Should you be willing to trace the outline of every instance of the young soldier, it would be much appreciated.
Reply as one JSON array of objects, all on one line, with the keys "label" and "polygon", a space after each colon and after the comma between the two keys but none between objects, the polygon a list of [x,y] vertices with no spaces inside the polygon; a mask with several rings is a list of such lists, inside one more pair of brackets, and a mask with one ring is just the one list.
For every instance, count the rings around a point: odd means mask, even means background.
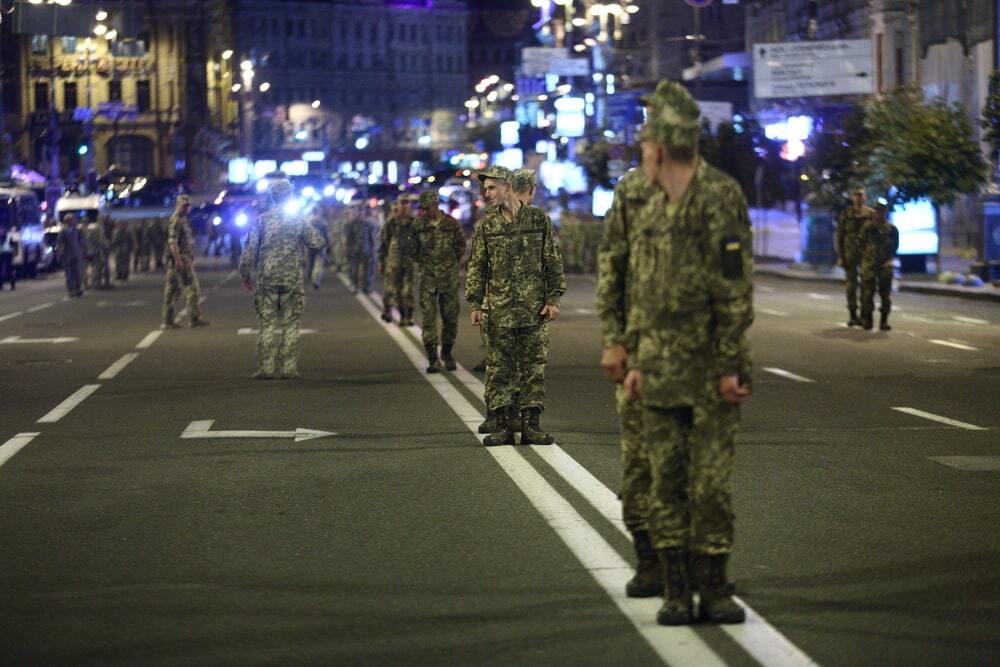
[{"label": "young soldier", "polygon": [[210,323],[201,317],[200,304],[200,286],[193,266],[195,242],[188,218],[191,208],[191,198],[187,195],[179,195],[176,200],[175,211],[168,224],[167,231],[166,277],[164,295],[163,315],[165,328],[178,328],[175,319],[175,307],[182,291],[187,291],[187,304],[191,327],[204,326]]},{"label": "young soldier", "polygon": [[410,213],[410,195],[401,195],[392,205],[390,216],[382,229],[379,250],[379,266],[383,274],[384,291],[382,320],[391,323],[393,306],[399,309],[400,316],[400,326],[412,326],[413,322],[412,318],[414,303],[414,279],[415,265],[414,260],[415,244],[413,218]]},{"label": "young soldier", "polygon": [[845,271],[847,305],[849,312],[848,326],[861,326],[861,321],[858,316],[859,263],[861,259],[861,230],[865,223],[873,217],[874,211],[865,204],[866,192],[864,187],[856,186],[851,193],[852,205],[840,214],[837,225],[835,240],[838,263]]},{"label": "young soldier", "polygon": [[879,203],[870,219],[860,230],[861,246],[861,293],[862,297],[861,316],[862,327],[866,330],[873,330],[874,293],[878,292],[880,299],[880,330],[885,331],[891,330],[888,320],[891,309],[891,289],[893,274],[893,258],[899,246],[899,233],[897,228],[888,221],[888,206]]}]

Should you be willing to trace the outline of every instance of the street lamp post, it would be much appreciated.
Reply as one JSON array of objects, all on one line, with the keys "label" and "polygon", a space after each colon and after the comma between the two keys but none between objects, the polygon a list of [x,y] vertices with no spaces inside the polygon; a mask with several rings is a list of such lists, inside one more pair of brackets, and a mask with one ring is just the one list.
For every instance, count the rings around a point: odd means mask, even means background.
[{"label": "street lamp post", "polygon": [[253,79],[255,74],[252,60],[245,59],[240,64],[242,86],[240,90],[241,96],[241,152],[245,158],[253,160],[254,146],[254,107],[253,103],[254,97]]},{"label": "street lamp post", "polygon": [[87,71],[87,111],[83,119],[86,151],[84,155],[84,160],[87,188],[88,193],[94,193],[96,189],[96,176],[93,143],[93,113],[92,76],[93,66],[96,60],[95,52],[98,48],[88,36],[83,45],[84,55],[82,59],[86,65]]}]

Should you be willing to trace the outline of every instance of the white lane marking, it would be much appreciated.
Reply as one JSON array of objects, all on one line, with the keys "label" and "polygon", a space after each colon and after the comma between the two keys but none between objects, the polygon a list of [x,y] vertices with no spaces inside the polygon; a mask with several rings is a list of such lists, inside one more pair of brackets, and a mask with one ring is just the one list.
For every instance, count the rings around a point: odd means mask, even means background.
[{"label": "white lane marking", "polygon": [[36,437],[41,434],[36,432],[31,432],[27,433],[19,433],[0,446],[0,465],[2,465]]},{"label": "white lane marking", "polygon": [[930,339],[930,343],[967,351],[979,351],[979,348],[974,347],[966,344],[965,343],[952,340]]},{"label": "white lane marking", "polygon": [[960,470],[969,472],[1000,471],[1000,456],[935,456],[926,458],[937,463]]},{"label": "white lane marking", "polygon": [[271,439],[294,438],[294,442],[300,442],[333,436],[337,433],[299,427],[290,431],[269,431],[247,430],[211,431],[214,420],[198,420],[191,422],[181,435],[181,439],[220,439],[249,438],[264,438]]},{"label": "white lane marking", "polygon": [[99,380],[109,380],[113,379],[129,364],[136,359],[140,355],[137,353],[126,353],[103,372],[98,377]]},{"label": "white lane marking", "polygon": [[235,276],[238,275],[238,271],[234,270],[228,274],[216,285],[210,289],[216,290],[222,287],[230,280]]},{"label": "white lane marking", "polygon": [[989,321],[981,319],[961,316],[953,316],[953,319],[960,322],[971,324],[984,325],[988,325]]},{"label": "white lane marking", "polygon": [[92,394],[102,386],[99,384],[85,385],[41,418],[37,420],[37,423],[55,423],[65,416]]},{"label": "white lane marking", "polygon": [[591,315],[595,313],[595,311],[591,309],[585,308],[575,308],[574,311],[576,314],[587,315]]},{"label": "white lane marking", "polygon": [[61,344],[74,342],[80,339],[73,337],[41,338],[26,339],[19,336],[9,336],[0,340],[0,344]]},{"label": "white lane marking", "polygon": [[157,329],[146,335],[135,347],[137,349],[147,349],[162,335],[163,331],[162,329]]},{"label": "white lane marking", "polygon": [[758,312],[769,315],[779,317],[783,317],[787,316],[787,313],[782,311],[766,308],[757,308]]},{"label": "white lane marking", "polygon": [[811,292],[806,295],[810,298],[818,300],[829,301],[833,298],[829,295]]},{"label": "white lane marking", "polygon": [[0,317],[0,322],[15,318],[24,315],[23,311],[17,311],[1,316]]},{"label": "white lane marking", "polygon": [[762,370],[781,377],[799,382],[808,383],[815,383],[816,381],[776,367],[763,367]]},{"label": "white lane marking", "polygon": [[138,300],[133,301],[117,302],[99,301],[96,306],[100,308],[131,307],[139,307],[147,305],[148,301]]},{"label": "white lane marking", "polygon": [[945,417],[913,408],[907,407],[892,407],[893,410],[945,424],[969,430],[988,430],[983,427]]},{"label": "white lane marking", "polygon": [[939,323],[940,321],[928,317],[905,314],[899,316],[906,321],[912,321],[924,323]]},{"label": "white lane marking", "polygon": [[[242,327],[237,330],[237,335],[254,335],[258,334],[258,329],[250,327]],[[318,330],[312,329],[300,329],[300,335],[307,335],[316,334]]]},{"label": "white lane marking", "polygon": [[44,303],[27,309],[26,312],[31,313],[37,312],[53,306],[54,304],[53,302]]},{"label": "white lane marking", "polygon": [[771,287],[762,285],[755,285],[755,289],[762,292],[769,293],[773,293],[777,290]]},{"label": "white lane marking", "polygon": [[[617,580],[601,586],[663,659],[670,664],[684,664],[701,665],[705,658],[700,654],[701,646],[693,645],[700,652],[689,655],[683,645],[670,645],[690,641],[689,628],[667,628],[651,623],[659,598],[653,602],[627,598],[621,594],[632,569],[627,570]],[[721,626],[726,633],[762,664],[783,667],[805,667],[817,665],[812,660],[738,597],[733,599],[745,609],[748,620],[741,626]],[[532,447],[540,456],[595,509],[624,535],[630,537],[621,518],[621,507],[616,495],[560,447],[553,445]],[[430,375],[423,374],[424,356],[399,328],[381,321],[381,295],[374,293],[369,295],[374,307],[360,295],[355,296],[375,320],[390,334],[414,365],[448,403],[477,438],[484,438],[476,432],[483,415],[471,405],[442,374]],[[460,365],[452,374],[475,396],[483,396],[484,386],[480,380]],[[545,511],[529,496],[532,502],[546,518],[559,518],[547,505]],[[540,480],[559,502],[567,502],[539,476]],[[486,448],[497,459],[499,452],[512,451],[509,447]],[[593,529],[567,504],[568,509],[586,529]],[[523,459],[519,460],[532,475],[538,475]],[[710,652],[713,659],[719,659],[706,644],[704,650]],[[341,276],[341,281],[347,288],[350,284]],[[419,338],[419,327],[412,327]],[[613,557],[620,558],[612,549]],[[601,582],[593,570],[592,575]],[[581,562],[587,563],[577,554]]]}]

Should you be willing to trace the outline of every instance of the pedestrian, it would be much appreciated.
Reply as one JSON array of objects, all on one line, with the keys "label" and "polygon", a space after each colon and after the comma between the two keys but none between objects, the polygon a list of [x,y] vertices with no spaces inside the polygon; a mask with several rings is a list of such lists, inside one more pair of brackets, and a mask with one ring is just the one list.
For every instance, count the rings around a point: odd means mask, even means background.
[{"label": "pedestrian", "polygon": [[377,233],[363,209],[362,202],[356,200],[349,203],[347,220],[344,229],[344,233],[348,257],[349,277],[351,281],[354,293],[361,292],[365,294],[370,292],[369,270],[375,253],[375,237]]},{"label": "pedestrian", "polygon": [[150,250],[148,226],[147,220],[140,220],[134,230],[134,239],[136,243],[136,248],[134,260],[134,270],[137,272],[145,272],[149,270]]},{"label": "pedestrian", "polygon": [[861,322],[864,330],[873,330],[874,295],[877,290],[880,300],[880,331],[891,331],[888,320],[891,309],[891,293],[893,274],[893,259],[899,247],[899,229],[888,220],[888,207],[880,202],[875,208],[873,215],[861,230],[861,262],[860,266],[862,302],[861,307]]},{"label": "pedestrian", "polygon": [[297,366],[299,354],[300,325],[305,302],[304,279],[304,268],[307,250],[322,250],[325,246],[325,239],[299,212],[290,212],[285,205],[293,195],[293,187],[287,179],[273,181],[269,188],[270,207],[258,217],[250,233],[239,263],[244,289],[254,290],[258,327],[256,350],[258,366],[252,377],[256,379],[294,379],[299,377]]},{"label": "pedestrian", "polygon": [[308,222],[320,235],[324,242],[320,249],[309,248],[306,263],[306,279],[310,281],[314,289],[318,290],[321,285],[325,263],[325,254],[328,250],[329,246],[328,231],[319,206],[315,205],[309,214]]},{"label": "pedestrian", "polygon": [[540,416],[544,406],[544,375],[548,354],[548,323],[558,318],[560,300],[566,289],[561,253],[548,215],[512,195],[509,169],[494,165],[477,176],[482,185],[483,197],[492,207],[480,222],[467,276],[466,297],[471,309],[470,318],[474,326],[483,326],[484,301],[488,310],[486,393],[487,408],[496,411],[497,430],[484,438],[484,445],[514,444],[516,400],[520,400],[521,444],[551,445],[555,438],[541,429]]},{"label": "pedestrian", "polygon": [[[415,255],[419,271],[420,304],[422,316],[422,339],[428,359],[427,373],[440,373],[438,347],[440,341],[440,359],[449,371],[458,369],[452,354],[453,346],[457,337],[459,310],[458,292],[460,284],[459,265],[465,250],[465,240],[460,223],[455,219],[440,212],[438,191],[433,189],[420,193],[418,201],[418,218],[414,225],[416,249]],[[441,321],[441,334],[438,338],[438,316]]]},{"label": "pedestrian", "polygon": [[19,251],[16,230],[11,226],[0,227],[0,290],[2,290],[5,283],[9,282],[11,290],[16,290],[16,275],[13,263],[15,254]]},{"label": "pedestrian", "polygon": [[862,324],[858,316],[859,268],[861,257],[861,228],[874,216],[874,211],[866,205],[866,189],[860,185],[853,188],[851,192],[851,205],[840,214],[837,225],[835,240],[838,266],[842,267],[845,273],[847,305],[849,312],[848,327],[858,326]]},{"label": "pedestrian", "polygon": [[107,289],[110,285],[110,275],[107,264],[107,247],[105,243],[102,226],[99,219],[95,219],[86,226],[84,233],[86,244],[86,256],[88,269],[86,282],[89,289]]},{"label": "pedestrian", "polygon": [[134,230],[128,220],[120,220],[115,224],[112,245],[115,255],[116,280],[124,282],[129,279],[132,256],[136,246]]},{"label": "pedestrian", "polygon": [[153,219],[150,225],[149,230],[151,250],[156,269],[163,269],[166,259],[166,228],[163,218],[158,217]]},{"label": "pedestrian", "polygon": [[195,240],[188,217],[191,209],[191,200],[189,195],[179,195],[176,200],[174,213],[168,222],[166,239],[167,253],[165,257],[166,267],[166,275],[164,293],[163,318],[164,328],[178,328],[175,318],[175,306],[183,291],[187,293],[187,306],[190,327],[206,326],[210,323],[202,317],[200,306],[200,288],[194,265]]},{"label": "pedestrian", "polygon": [[[648,521],[653,544],[663,567],[664,602],[657,614],[657,622],[664,625],[689,624],[696,618],[716,623],[742,623],[746,612],[734,601],[725,569],[733,547],[732,470],[740,404],[749,397],[750,358],[747,331],[752,321],[752,237],[746,202],[738,183],[699,157],[700,108],[681,84],[662,81],[645,101],[648,117],[639,135],[642,143],[642,169],[655,191],[636,216],[629,219],[628,240],[632,265],[625,278],[631,282],[629,312],[637,353],[628,359],[624,388],[630,400],[642,399],[642,429],[651,469]],[[691,591],[699,591],[700,606],[695,616]]]},{"label": "pedestrian", "polygon": [[645,444],[642,427],[643,402],[629,399],[622,384],[631,361],[637,358],[636,320],[630,317],[630,306],[636,303],[634,268],[640,258],[631,249],[630,227],[634,227],[634,221],[655,191],[642,169],[635,169],[624,175],[615,187],[613,201],[605,219],[603,239],[598,254],[598,281],[595,298],[596,310],[602,326],[603,348],[601,364],[607,377],[615,383],[615,402],[619,418],[622,472],[621,493],[623,523],[632,537],[637,563],[635,574],[626,584],[626,596],[635,598],[654,597],[663,593],[661,570],[651,537],[649,517],[650,490],[652,479],[649,455]]},{"label": "pedestrian", "polygon": [[386,322],[392,322],[392,308],[397,307],[400,315],[400,326],[413,326],[415,262],[416,241],[414,235],[414,221],[410,211],[411,195],[402,195],[393,203],[390,214],[382,230],[379,247],[379,265],[383,278],[384,290],[382,319]]},{"label": "pedestrian", "polygon": [[57,257],[63,267],[68,294],[72,297],[81,297],[83,293],[85,275],[87,245],[85,237],[78,224],[79,220],[75,214],[69,213],[63,219],[64,227],[59,235],[57,243]]}]

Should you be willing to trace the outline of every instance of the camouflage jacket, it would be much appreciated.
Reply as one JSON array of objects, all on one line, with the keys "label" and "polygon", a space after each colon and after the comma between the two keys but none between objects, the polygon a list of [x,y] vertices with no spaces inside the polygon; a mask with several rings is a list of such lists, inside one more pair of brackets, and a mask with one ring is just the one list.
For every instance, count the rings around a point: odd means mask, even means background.
[{"label": "camouflage jacket", "polygon": [[545,305],[559,305],[559,300],[566,290],[561,251],[555,240],[551,220],[542,210],[530,205],[524,205],[513,220],[508,220],[497,210],[490,211],[477,226],[472,246],[473,251],[469,261],[466,289],[466,298],[473,309],[489,309],[491,320],[499,327],[509,328],[538,325],[541,321],[540,312]]},{"label": "camouflage jacket", "polygon": [[100,224],[95,222],[88,225],[85,229],[85,235],[88,258],[95,260],[103,260],[107,255],[108,246]]},{"label": "camouflage jacket", "polygon": [[626,174],[615,187],[613,203],[605,218],[603,237],[598,253],[598,281],[595,298],[597,314],[601,322],[603,346],[621,345],[634,353],[636,345],[634,338],[629,342],[626,337],[630,306],[635,303],[634,289],[635,280],[628,281],[629,272],[634,272],[635,256],[629,249],[630,228],[634,226],[633,219],[656,191],[640,168]]},{"label": "camouflage jacket", "polygon": [[414,219],[410,216],[390,216],[381,231],[379,250],[379,260],[385,267],[391,262],[395,264],[401,264],[413,260],[416,247],[416,241],[414,229]]},{"label": "camouflage jacket", "polygon": [[194,236],[187,216],[183,216],[178,213],[174,213],[171,217],[167,227],[167,242],[165,256],[165,260],[169,265],[173,265],[173,257],[171,251],[171,247],[176,243],[181,257],[193,261],[195,246]]},{"label": "camouflage jacket", "polygon": [[415,256],[419,266],[421,290],[427,285],[442,289],[456,289],[459,283],[459,264],[465,249],[465,240],[460,223],[453,217],[437,212],[433,220],[419,218],[414,222]]},{"label": "camouflage jacket", "polygon": [[874,210],[864,205],[860,211],[855,211],[853,205],[842,212],[838,219],[835,238],[837,255],[841,261],[857,262],[860,257],[862,247],[861,238],[861,230],[865,223],[874,218],[875,214]]},{"label": "camouflage jacket", "polygon": [[880,268],[892,260],[899,247],[899,233],[897,227],[884,219],[880,219],[878,215],[873,215],[871,219],[865,223],[860,232],[861,246],[861,272],[873,274]]},{"label": "camouflage jacket", "polygon": [[371,221],[364,217],[356,217],[346,221],[344,225],[344,236],[348,257],[354,258],[365,257],[373,257],[376,249],[378,229]]},{"label": "camouflage jacket", "polygon": [[678,202],[671,202],[659,186],[628,224],[629,267],[625,280],[632,284],[627,293],[631,299],[628,336],[637,340],[636,353],[629,356],[629,365],[643,372],[643,403],[663,407],[685,406],[718,399],[718,382],[722,375],[742,374],[749,383],[750,359],[747,332],[753,318],[752,293],[752,233],[745,199],[739,185],[730,177],[701,160],[685,193]]},{"label": "camouflage jacket", "polygon": [[114,249],[119,252],[131,251],[134,250],[137,244],[135,227],[127,221],[122,220],[115,224],[112,240],[112,244]]},{"label": "camouflage jacket", "polygon": [[303,291],[303,280],[304,252],[306,248],[320,250],[326,245],[322,235],[301,216],[285,214],[278,206],[261,213],[250,233],[238,266],[244,280],[254,277],[256,286],[277,287],[288,287]]}]

